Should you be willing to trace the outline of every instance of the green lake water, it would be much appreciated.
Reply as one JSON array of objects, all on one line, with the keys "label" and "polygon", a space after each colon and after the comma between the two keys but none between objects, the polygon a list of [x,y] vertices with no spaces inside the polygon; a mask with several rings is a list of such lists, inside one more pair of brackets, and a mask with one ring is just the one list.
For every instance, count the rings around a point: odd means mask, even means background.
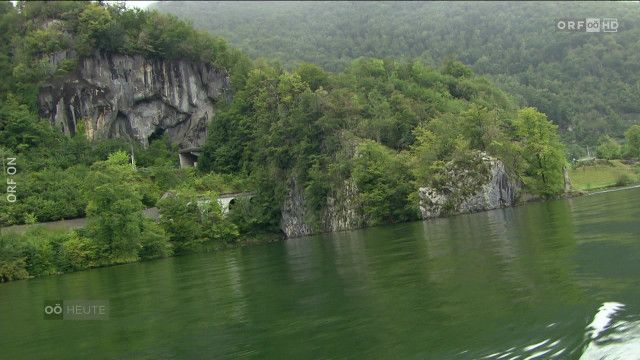
[{"label": "green lake water", "polygon": [[[640,359],[640,188],[433,220],[288,240],[278,243],[209,254],[188,256],[0,284],[0,359],[484,359]],[[43,320],[43,301],[58,299],[93,299],[110,301],[110,320],[93,321]]]}]

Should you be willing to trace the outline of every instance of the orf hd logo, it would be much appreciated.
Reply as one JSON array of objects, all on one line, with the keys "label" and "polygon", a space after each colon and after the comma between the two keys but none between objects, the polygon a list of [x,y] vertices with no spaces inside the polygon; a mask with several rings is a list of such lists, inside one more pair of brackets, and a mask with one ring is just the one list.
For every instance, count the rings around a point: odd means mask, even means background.
[{"label": "orf hd logo", "polygon": [[617,18],[592,18],[576,19],[566,18],[556,20],[555,25],[557,31],[576,32],[617,32],[619,24]]}]

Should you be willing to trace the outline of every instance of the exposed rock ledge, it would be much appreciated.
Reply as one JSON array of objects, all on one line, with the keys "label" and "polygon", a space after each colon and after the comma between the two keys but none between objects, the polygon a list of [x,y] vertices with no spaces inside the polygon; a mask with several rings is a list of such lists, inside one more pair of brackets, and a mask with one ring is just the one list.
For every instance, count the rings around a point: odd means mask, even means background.
[{"label": "exposed rock ledge", "polygon": [[421,217],[425,219],[449,215],[481,211],[516,205],[522,186],[520,182],[511,178],[507,172],[502,161],[479,153],[480,160],[485,167],[486,173],[472,173],[468,170],[460,169],[450,162],[446,166],[448,176],[445,185],[439,188],[423,187],[419,188],[420,205]]},{"label": "exposed rock ledge", "polygon": [[311,215],[305,204],[304,194],[304,190],[294,178],[290,183],[289,188],[289,192],[283,204],[281,211],[282,216],[281,221],[281,229],[287,238],[296,237],[308,235],[316,233],[339,231],[359,228],[364,226],[364,218],[356,205],[357,189],[353,180],[347,180],[342,187],[329,196],[328,196],[326,205],[319,219],[314,220]]},{"label": "exposed rock ledge", "polygon": [[151,59],[141,56],[111,55],[97,55],[81,59],[75,72],[42,87],[39,96],[40,114],[65,133],[72,135],[82,129],[90,139],[123,137],[136,140],[146,146],[151,135],[166,131],[172,142],[185,148],[202,146],[206,138],[207,125],[214,115],[217,107],[215,103],[230,96],[229,78],[226,72],[218,70],[207,64],[176,60],[165,60]]},{"label": "exposed rock ledge", "polygon": [[[522,184],[510,176],[501,161],[478,152],[475,159],[465,165],[449,162],[444,166],[445,180],[438,188],[420,187],[419,191],[421,217],[425,219],[450,215],[488,210],[515,205],[525,194],[521,194]],[[366,225],[364,217],[358,205],[358,190],[352,179],[345,181],[343,186],[328,197],[326,205],[319,218],[313,217],[305,204],[304,190],[294,178],[289,185],[289,191],[281,210],[281,229],[286,237],[296,237],[325,232],[339,231],[360,228]]]}]

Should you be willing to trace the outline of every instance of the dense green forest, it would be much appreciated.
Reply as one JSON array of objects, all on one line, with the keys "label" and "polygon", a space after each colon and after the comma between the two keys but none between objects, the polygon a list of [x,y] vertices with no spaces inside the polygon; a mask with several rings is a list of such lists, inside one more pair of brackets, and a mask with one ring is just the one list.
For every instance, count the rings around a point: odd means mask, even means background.
[{"label": "dense green forest", "polygon": [[[146,192],[143,199],[145,205],[153,206],[163,192],[184,182],[193,183],[197,176],[176,168],[175,149],[166,138],[159,138],[146,149],[137,143],[130,143],[121,139],[104,139],[93,142],[86,139],[82,133],[68,138],[38,117],[36,101],[39,86],[55,77],[64,77],[66,73],[74,70],[78,58],[100,52],[135,54],[163,58],[184,58],[196,61],[208,62],[238,74],[235,78],[242,79],[250,62],[243,54],[227,46],[224,40],[195,30],[187,24],[173,17],[153,12],[125,9],[122,5],[104,6],[89,2],[19,2],[15,8],[10,2],[0,2],[0,72],[3,76],[0,84],[0,150],[5,156],[12,155],[20,159],[20,171],[16,176],[21,185],[22,201],[4,206],[0,210],[0,225],[23,223],[26,218],[37,221],[47,221],[84,216],[87,199],[81,194],[89,190],[83,183],[91,165],[117,151],[133,152],[143,178],[151,183],[141,188]],[[55,65],[49,61],[49,56],[60,52],[69,54],[65,60]],[[220,192],[226,188],[219,178],[215,190]],[[228,186],[235,186],[227,179]]]},{"label": "dense green forest", "polygon": [[[524,106],[492,83],[492,76],[477,76],[478,69],[449,58],[414,59],[410,56],[340,58],[330,72],[313,63],[293,61],[281,64],[278,58],[252,60],[220,38],[195,29],[175,16],[89,2],[18,2],[15,7],[9,2],[0,3],[0,152],[3,158],[16,157],[18,172],[11,177],[18,185],[19,201],[7,202],[3,193],[0,226],[88,216],[86,228],[57,234],[36,227],[23,235],[0,234],[0,281],[71,271],[192,252],[223,248],[258,239],[279,237],[282,205],[293,182],[300,186],[313,221],[319,220],[329,197],[349,181],[359,189],[354,204],[364,216],[364,226],[418,220],[418,186],[441,187],[451,166],[468,170],[469,176],[484,176],[483,157],[490,155],[503,161],[510,175],[524,184],[526,192],[541,197],[554,197],[563,191],[562,170],[568,164],[557,126],[539,109]],[[98,53],[140,54],[149,57],[207,62],[232,74],[233,98],[222,104],[210,126],[198,169],[179,169],[176,149],[166,136],[155,138],[147,147],[121,139],[88,140],[81,131],[68,138],[38,116],[36,101],[39,87],[52,79],[62,79],[75,69],[80,58]],[[640,125],[626,129],[624,146],[617,140],[602,136],[598,149],[632,157],[640,157]],[[240,199],[226,216],[216,200],[219,192],[255,191],[253,199]],[[141,210],[156,205],[161,216],[156,222],[143,216]],[[65,61],[53,64],[49,57],[65,52]]]},{"label": "dense green forest", "polygon": [[376,59],[358,59],[340,74],[329,74],[312,64],[303,64],[290,72],[259,61],[248,76],[246,87],[235,94],[233,102],[212,124],[200,168],[205,171],[246,175],[255,179],[259,186],[264,213],[254,215],[275,227],[279,219],[279,207],[293,177],[305,187],[305,199],[318,217],[329,194],[351,178],[360,190],[360,203],[368,225],[418,219],[416,193],[417,187],[428,185],[437,187],[446,175],[443,166],[452,160],[470,168],[479,163],[478,157],[484,152],[504,160],[512,173],[523,180],[531,192],[543,195],[555,195],[562,189],[562,169],[565,164],[563,149],[555,126],[542,114],[532,108],[517,110],[508,97],[485,79],[475,77],[469,68],[457,61],[447,62],[438,70],[419,62],[399,62]]},{"label": "dense green forest", "polygon": [[[621,140],[624,132],[631,124],[640,122],[640,7],[637,2],[276,2],[178,2],[164,1],[152,4],[153,8],[193,21],[195,26],[221,36],[254,58],[262,57],[279,60],[292,69],[299,62],[314,63],[329,71],[339,71],[348,67],[352,60],[362,56],[399,59],[418,59],[432,66],[437,66],[447,59],[456,59],[472,67],[477,74],[486,75],[496,84],[516,99],[518,106],[534,106],[558,125],[573,157],[584,156],[586,146],[596,144],[602,134]],[[559,32],[554,29],[556,18],[617,18],[620,26],[617,33],[581,33]]]}]

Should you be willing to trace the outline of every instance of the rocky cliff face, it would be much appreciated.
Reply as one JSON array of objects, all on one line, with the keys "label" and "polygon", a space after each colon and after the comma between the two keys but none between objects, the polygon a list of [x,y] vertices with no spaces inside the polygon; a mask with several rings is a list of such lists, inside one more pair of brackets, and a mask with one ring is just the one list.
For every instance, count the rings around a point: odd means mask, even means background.
[{"label": "rocky cliff face", "polygon": [[219,101],[227,100],[230,95],[229,77],[226,72],[218,70],[207,64],[199,64],[178,60],[164,60],[150,59],[140,56],[110,55],[97,55],[80,60],[76,72],[42,87],[39,96],[40,114],[65,133],[71,135],[83,130],[90,139],[122,137],[136,140],[146,146],[151,135],[167,132],[173,143],[179,144],[181,148],[197,147],[203,145],[206,137],[207,124],[214,116]]},{"label": "rocky cliff face", "polygon": [[481,166],[481,171],[472,171],[461,168],[452,163],[448,163],[445,168],[446,178],[445,184],[437,188],[425,187],[419,188],[420,206],[421,215],[423,219],[431,218],[455,214],[474,212],[516,205],[522,187],[521,183],[511,178],[505,169],[504,164],[499,160],[480,153],[478,162]]},{"label": "rocky cliff face", "polygon": [[345,181],[344,185],[327,197],[327,202],[325,208],[319,216],[314,217],[305,205],[304,190],[294,178],[289,185],[289,192],[283,204],[282,209],[281,228],[286,237],[296,237],[308,235],[316,233],[338,231],[360,228],[364,226],[364,218],[360,212],[356,204],[357,192],[357,188],[352,180]]},{"label": "rocky cliff face", "polygon": [[311,225],[307,222],[307,209],[305,205],[303,190],[296,179],[293,179],[289,186],[289,191],[281,209],[281,218],[280,227],[286,237],[297,237],[311,234],[314,232]]},{"label": "rocky cliff face", "polygon": [[[488,210],[515,205],[521,196],[522,184],[510,176],[501,160],[479,153],[468,163],[462,164],[453,162],[447,163],[444,169],[444,181],[437,188],[421,187],[418,190],[420,201],[420,212],[423,219]],[[282,206],[281,229],[287,237],[298,237],[316,233],[346,230],[360,228],[366,225],[364,217],[358,205],[358,190],[352,179],[346,180],[343,185],[329,196],[325,207],[320,215],[313,216],[305,204],[304,189],[293,179],[289,185],[289,192]]]}]

